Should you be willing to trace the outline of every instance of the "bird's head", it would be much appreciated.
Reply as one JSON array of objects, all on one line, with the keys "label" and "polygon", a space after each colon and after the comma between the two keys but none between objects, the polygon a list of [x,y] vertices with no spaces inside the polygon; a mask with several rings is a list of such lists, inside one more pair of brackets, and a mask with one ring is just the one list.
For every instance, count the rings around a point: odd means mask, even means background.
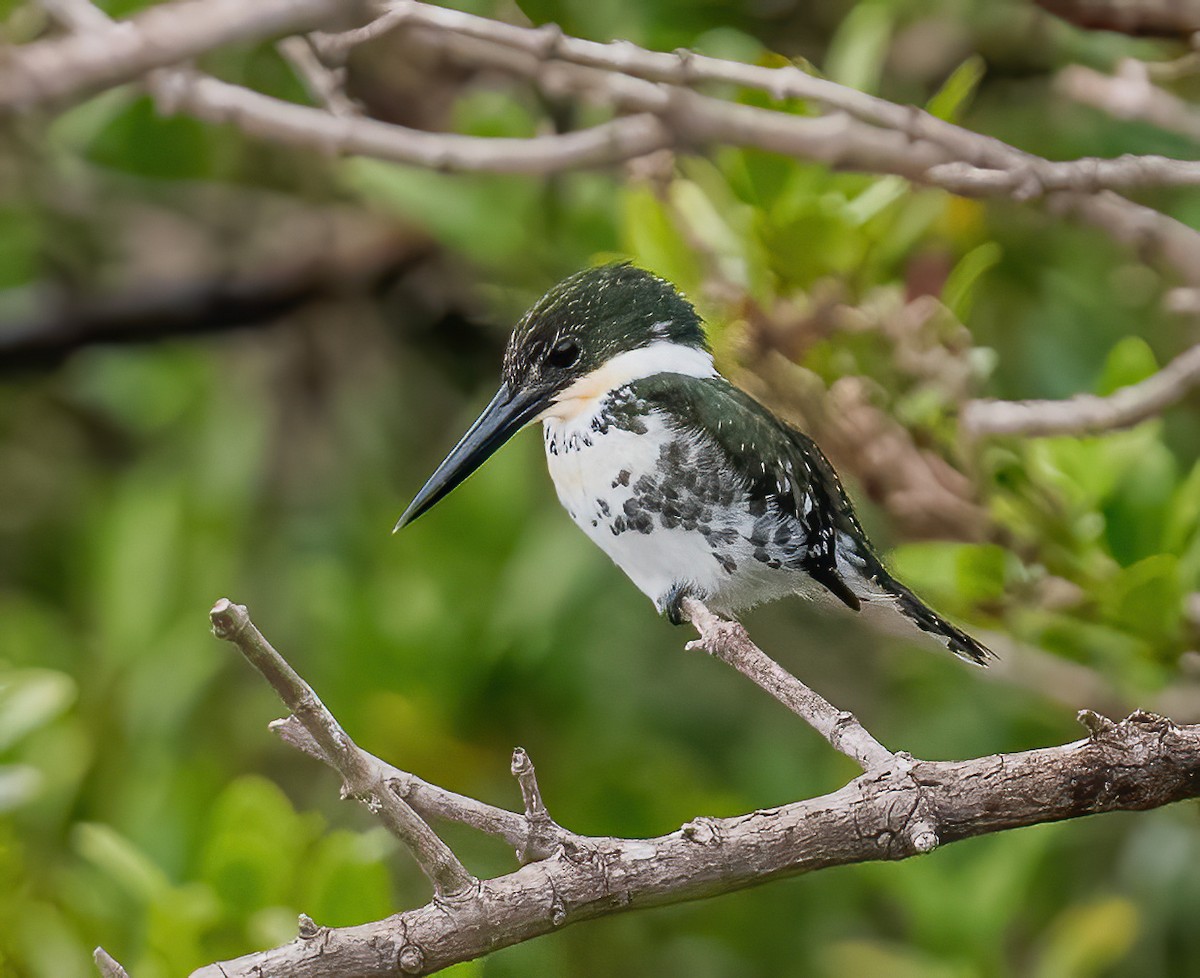
[{"label": "bird's head", "polygon": [[398,531],[445,497],[515,433],[534,420],[573,414],[579,404],[640,376],[672,369],[672,362],[690,364],[685,372],[695,372],[695,364],[711,364],[700,319],[692,305],[668,282],[625,262],[581,271],[554,286],[524,314],[511,335],[503,358],[502,383],[494,398],[423,487],[395,525]]}]

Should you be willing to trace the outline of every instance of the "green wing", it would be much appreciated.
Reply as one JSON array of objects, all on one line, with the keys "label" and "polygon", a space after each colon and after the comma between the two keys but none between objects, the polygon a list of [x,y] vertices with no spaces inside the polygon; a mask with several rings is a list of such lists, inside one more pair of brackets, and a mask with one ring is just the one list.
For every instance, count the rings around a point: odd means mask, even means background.
[{"label": "green wing", "polygon": [[767,512],[768,505],[795,522],[792,530],[803,537],[806,545],[792,567],[803,570],[852,609],[859,610],[860,600],[837,570],[838,537],[853,539],[856,551],[874,558],[851,504],[831,464],[810,438],[775,417],[765,407],[721,378],[693,378],[667,374],[636,382],[635,397],[652,407],[660,407],[678,426],[714,444],[730,468],[738,472],[747,486],[751,516]]}]

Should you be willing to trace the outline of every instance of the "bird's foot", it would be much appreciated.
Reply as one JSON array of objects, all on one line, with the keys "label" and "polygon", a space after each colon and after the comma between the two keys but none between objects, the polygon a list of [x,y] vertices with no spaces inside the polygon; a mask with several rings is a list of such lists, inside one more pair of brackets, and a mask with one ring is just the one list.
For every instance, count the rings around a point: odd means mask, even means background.
[{"label": "bird's foot", "polygon": [[663,602],[662,609],[670,623],[677,626],[685,624],[688,620],[684,612],[683,605],[684,600],[690,596],[690,592],[684,585],[676,584],[669,590]]}]

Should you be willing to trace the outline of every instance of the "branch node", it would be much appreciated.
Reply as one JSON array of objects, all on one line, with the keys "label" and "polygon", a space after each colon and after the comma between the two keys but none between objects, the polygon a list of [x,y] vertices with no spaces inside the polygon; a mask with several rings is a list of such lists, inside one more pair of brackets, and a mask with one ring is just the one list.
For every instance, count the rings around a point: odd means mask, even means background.
[{"label": "branch node", "polygon": [[210,618],[213,636],[229,642],[235,639],[249,621],[247,606],[235,604],[226,598],[220,598],[210,610]]},{"label": "branch node", "polygon": [[316,924],[306,913],[301,913],[298,918],[298,935],[299,939],[307,941],[318,937],[326,928]]},{"label": "branch node", "polygon": [[934,825],[928,821],[922,820],[914,824],[909,834],[911,844],[916,852],[922,854],[931,852],[939,846],[940,840]]},{"label": "branch node", "polygon": [[1077,715],[1077,719],[1089,732],[1091,740],[1109,739],[1117,729],[1117,724],[1110,719],[1089,709],[1081,709]]},{"label": "branch node", "polygon": [[558,51],[565,35],[561,26],[556,23],[551,22],[536,28],[536,35],[539,48],[538,57],[545,60],[557,57]]},{"label": "branch node", "polygon": [[567,914],[566,908],[561,899],[556,896],[552,902],[551,907],[551,923],[556,927],[560,927],[566,922]]},{"label": "branch node", "polygon": [[1170,718],[1148,711],[1137,709],[1122,722],[1131,725],[1139,725],[1154,729],[1160,733],[1175,729],[1176,725]]},{"label": "branch node", "polygon": [[411,943],[407,943],[400,949],[397,962],[400,971],[405,974],[412,975],[420,975],[425,967],[424,953],[418,945]]},{"label": "branch node", "polygon": [[706,816],[700,816],[684,824],[681,828],[682,837],[700,846],[716,846],[721,844],[722,840],[719,825],[714,819]]}]

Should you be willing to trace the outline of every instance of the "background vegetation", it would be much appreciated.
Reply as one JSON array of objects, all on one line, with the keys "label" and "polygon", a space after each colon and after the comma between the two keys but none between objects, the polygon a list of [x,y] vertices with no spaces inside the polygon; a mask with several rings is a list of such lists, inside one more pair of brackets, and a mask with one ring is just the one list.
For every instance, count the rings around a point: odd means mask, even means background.
[{"label": "background vegetation", "polygon": [[[831,790],[854,774],[850,763],[720,664],[679,651],[683,640],[559,511],[533,434],[518,438],[454,496],[398,537],[387,533],[396,516],[490,393],[510,323],[549,284],[589,262],[622,255],[677,281],[705,312],[722,366],[747,386],[824,437],[897,569],[942,610],[994,638],[1007,663],[988,676],[936,651],[785,602],[748,617],[755,639],[893,747],[940,759],[1019,749],[1076,738],[1074,708],[1160,708],[1194,721],[1200,546],[1200,422],[1193,401],[1131,430],[1093,438],[965,440],[955,418],[968,396],[1059,397],[1136,382],[1196,339],[1193,321],[1163,311],[1167,281],[1104,237],[1016,203],[983,203],[741,150],[639,161],[618,171],[531,178],[454,176],[278,148],[184,118],[164,118],[129,87],[60,114],[8,118],[0,151],[0,975],[83,978],[101,941],[140,978],[160,978],[293,937],[299,911],[328,926],[361,922],[424,899],[424,883],[406,855],[355,806],[339,804],[331,774],[266,733],[279,708],[268,688],[207,633],[206,610],[223,594],[244,603],[364,748],[436,782],[505,805],[519,801],[506,764],[515,743],[529,748],[554,816],[573,831],[631,836],[665,833],[699,814],[729,815]],[[907,863],[843,868],[705,902],[591,922],[453,969],[456,976],[775,975],[956,978],[1200,975],[1200,821],[1192,804],[974,839]],[[1049,157],[1195,151],[1186,140],[1069,103],[1050,87],[1059,66],[1178,57],[1175,45],[1075,30],[1016,0],[876,0],[827,4],[527,1],[517,9],[483,0],[475,12],[559,23],[570,33],[756,60],[802,58],[838,81],[921,105]],[[528,135],[546,107],[533,94],[426,69],[382,40],[354,56],[349,90],[378,116],[487,135]],[[307,99],[286,60],[264,45],[213,56],[208,70],[286,98]],[[480,876],[509,868],[512,854],[466,834],[452,841]],[[0,4],[7,39],[23,41],[46,26],[33,5],[7,0]],[[1200,222],[1200,195],[1178,191],[1153,201],[1185,222]],[[893,477],[912,459],[935,459],[897,490]],[[886,441],[898,462],[880,466],[872,447]]]}]

